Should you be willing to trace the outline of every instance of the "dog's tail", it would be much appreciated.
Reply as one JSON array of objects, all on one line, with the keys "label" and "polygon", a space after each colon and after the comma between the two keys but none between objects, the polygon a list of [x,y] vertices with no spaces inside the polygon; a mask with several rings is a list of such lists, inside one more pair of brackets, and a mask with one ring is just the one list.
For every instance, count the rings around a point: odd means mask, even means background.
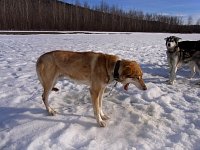
[{"label": "dog's tail", "polygon": [[42,58],[41,57],[43,56],[39,57],[36,63],[36,69],[37,75],[39,80],[42,85],[43,87],[44,85],[42,78],[42,72],[44,69],[44,65],[42,61]]},{"label": "dog's tail", "polygon": [[[48,70],[55,70],[56,68],[54,60],[52,56],[52,53],[47,53],[39,57],[36,63],[36,70],[38,78],[40,82],[44,89],[49,83],[50,82],[52,82],[52,85],[50,84],[49,86],[54,86],[55,82],[54,80],[55,78],[55,74],[51,74],[51,71]],[[57,91],[60,90],[54,87],[52,87],[52,91]]]}]

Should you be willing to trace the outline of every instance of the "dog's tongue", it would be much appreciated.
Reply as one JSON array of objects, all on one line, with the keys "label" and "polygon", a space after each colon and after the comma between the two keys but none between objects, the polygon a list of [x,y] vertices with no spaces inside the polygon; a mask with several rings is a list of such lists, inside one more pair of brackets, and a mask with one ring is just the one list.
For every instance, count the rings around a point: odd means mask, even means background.
[{"label": "dog's tongue", "polygon": [[124,91],[125,89],[127,92],[129,84],[128,82],[124,87]]}]

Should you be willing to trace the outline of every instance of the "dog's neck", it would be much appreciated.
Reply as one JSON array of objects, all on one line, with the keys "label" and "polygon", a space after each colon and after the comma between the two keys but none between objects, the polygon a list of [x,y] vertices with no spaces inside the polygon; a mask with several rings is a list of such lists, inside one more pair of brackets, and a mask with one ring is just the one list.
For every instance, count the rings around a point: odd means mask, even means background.
[{"label": "dog's neck", "polygon": [[118,81],[119,79],[119,71],[121,60],[118,60],[115,65],[114,70],[113,76],[114,80]]},{"label": "dog's neck", "polygon": [[167,51],[168,53],[172,53],[176,52],[180,50],[178,46],[179,45],[176,46],[172,48],[168,48]]}]

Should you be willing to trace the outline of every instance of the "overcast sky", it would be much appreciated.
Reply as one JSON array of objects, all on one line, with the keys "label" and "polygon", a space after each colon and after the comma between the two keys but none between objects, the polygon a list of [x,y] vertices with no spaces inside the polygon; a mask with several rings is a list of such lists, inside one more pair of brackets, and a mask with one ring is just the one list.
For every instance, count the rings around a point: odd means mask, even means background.
[{"label": "overcast sky", "polygon": [[[114,5],[125,10],[129,10],[133,9],[136,10],[140,10],[144,12],[155,13],[167,15],[182,16],[185,21],[187,21],[188,16],[192,16],[193,18],[193,23],[196,24],[196,20],[199,19],[200,19],[200,0],[103,0],[111,6]],[[99,5],[102,0],[78,0],[81,3],[87,2],[90,6]],[[63,0],[70,3],[75,3],[77,0]]]}]

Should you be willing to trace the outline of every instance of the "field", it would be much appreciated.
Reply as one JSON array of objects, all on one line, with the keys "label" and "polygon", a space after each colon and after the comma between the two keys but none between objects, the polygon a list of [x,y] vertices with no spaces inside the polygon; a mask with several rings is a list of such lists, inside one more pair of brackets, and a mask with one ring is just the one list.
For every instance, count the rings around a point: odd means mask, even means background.
[{"label": "field", "polygon": [[[194,84],[200,79],[198,74],[193,78],[189,80],[190,70],[186,67],[179,69],[177,75],[177,82],[173,86],[167,84],[168,74],[168,67],[166,57],[166,50],[164,38],[171,35],[175,35],[180,37],[184,40],[200,40],[200,34],[179,34],[157,33],[110,33],[86,34],[79,33],[75,34],[42,34],[20,35],[0,35],[0,81],[1,85],[0,90],[0,149],[4,150],[19,150],[26,149],[31,150],[42,149],[61,150],[65,149],[70,150],[78,149],[85,150],[112,150],[155,150],[159,149],[166,150],[172,149],[179,150],[200,150],[200,87]],[[103,109],[111,118],[107,123],[107,127],[101,129],[97,124],[93,116],[93,112],[88,89],[89,87],[85,85],[75,84],[75,82],[67,80],[59,81],[56,86],[60,89],[59,92],[51,92],[49,101],[50,105],[59,113],[55,116],[48,116],[41,98],[42,88],[37,78],[35,67],[36,60],[41,54],[56,49],[61,50],[84,51],[92,51],[113,54],[120,56],[121,58],[135,60],[141,65],[144,73],[144,79],[148,89],[147,91],[140,91],[133,85],[129,86],[129,90],[125,92],[120,82],[112,91],[110,95],[108,94],[113,87],[115,83],[108,86],[103,101]]]}]

